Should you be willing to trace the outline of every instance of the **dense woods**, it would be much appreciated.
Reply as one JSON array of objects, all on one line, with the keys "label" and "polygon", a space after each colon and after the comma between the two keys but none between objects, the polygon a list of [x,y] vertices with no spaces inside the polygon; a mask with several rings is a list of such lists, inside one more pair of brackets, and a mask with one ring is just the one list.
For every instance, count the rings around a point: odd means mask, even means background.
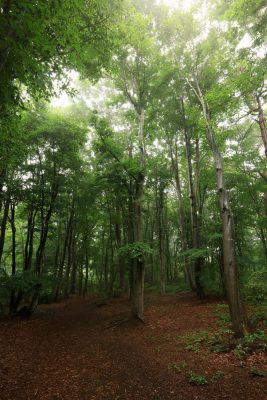
[{"label": "dense woods", "polygon": [[[131,316],[144,321],[144,292],[146,288],[164,295],[176,291],[192,291],[200,300],[215,295],[227,299],[234,336],[241,337],[254,330],[246,314],[245,302],[265,301],[267,294],[267,203],[266,42],[266,3],[260,0],[254,1],[243,0],[194,2],[190,8],[180,1],[174,9],[163,2],[104,0],[47,1],[1,0],[0,5],[0,127],[1,131],[0,190],[0,305],[2,316],[31,315],[39,303],[56,302],[73,294],[84,296],[95,293],[103,304],[115,297],[129,296]],[[63,91],[73,96],[68,105],[55,107],[49,100]]]}]

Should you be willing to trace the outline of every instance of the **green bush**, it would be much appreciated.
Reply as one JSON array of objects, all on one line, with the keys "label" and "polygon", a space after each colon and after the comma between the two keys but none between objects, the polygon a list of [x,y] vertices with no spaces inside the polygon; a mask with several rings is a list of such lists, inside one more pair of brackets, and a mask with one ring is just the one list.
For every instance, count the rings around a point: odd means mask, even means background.
[{"label": "green bush", "polygon": [[4,271],[0,269],[0,313],[5,315],[9,313],[10,300],[12,294],[15,309],[12,311],[16,312],[21,306],[30,304],[34,296],[37,298],[39,303],[47,303],[53,301],[53,297],[55,286],[58,282],[57,279],[49,275],[42,275],[40,276],[31,271],[25,271],[19,272],[14,275],[9,275]]},{"label": "green bush", "polygon": [[254,303],[258,303],[267,300],[267,272],[266,270],[262,270],[260,271],[256,271],[252,273],[246,275],[243,279],[243,292],[246,299]]}]

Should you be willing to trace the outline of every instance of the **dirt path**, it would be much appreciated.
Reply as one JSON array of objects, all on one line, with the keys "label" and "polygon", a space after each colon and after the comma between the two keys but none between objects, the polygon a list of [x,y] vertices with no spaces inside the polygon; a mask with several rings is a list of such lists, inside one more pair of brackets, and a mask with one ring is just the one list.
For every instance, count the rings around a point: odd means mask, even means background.
[{"label": "dirt path", "polygon": [[[61,304],[41,306],[37,314],[30,320],[15,320],[0,323],[0,400],[91,400],[95,399],[120,400],[163,400],[167,399],[184,400],[224,399],[235,400],[267,400],[267,384],[266,377],[253,376],[250,372],[252,366],[262,369],[267,367],[267,358],[262,353],[253,354],[244,361],[240,361],[231,353],[218,354],[201,351],[196,353],[187,351],[177,345],[176,337],[197,330],[211,331],[216,329],[217,319],[215,312],[216,303],[201,302],[188,295],[163,297],[155,296],[148,296],[146,302],[146,324],[129,322],[111,328],[113,323],[126,317],[128,310],[127,301],[117,300],[110,305],[97,307],[94,300],[70,299]],[[224,375],[217,381],[204,386],[193,386],[189,383],[186,371],[211,377],[218,371],[223,371]],[[167,366],[171,363],[186,365],[186,369],[180,373]]]}]

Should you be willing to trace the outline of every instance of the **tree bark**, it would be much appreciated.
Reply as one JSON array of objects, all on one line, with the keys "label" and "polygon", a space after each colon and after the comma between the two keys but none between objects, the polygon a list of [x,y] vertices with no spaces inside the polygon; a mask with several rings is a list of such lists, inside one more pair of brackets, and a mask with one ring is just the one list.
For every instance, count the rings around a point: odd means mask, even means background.
[{"label": "tree bark", "polygon": [[0,266],[3,254],[5,240],[6,228],[8,217],[10,204],[11,200],[9,195],[5,201],[3,215],[1,223],[0,240]]},{"label": "tree bark", "polygon": [[260,96],[258,93],[256,96],[256,99],[258,107],[258,119],[257,121],[259,125],[263,142],[265,151],[265,155],[267,159],[267,131],[266,120],[264,114],[264,113],[261,102]]},{"label": "tree bark", "polygon": [[[123,290],[124,288],[125,269],[123,263],[122,257],[120,253],[118,253],[117,256],[117,260],[119,276],[119,289]],[[121,248],[122,244],[121,224],[120,221],[116,221],[115,224],[115,236],[117,248],[118,251]],[[119,215],[119,211],[117,209],[117,216]]]},{"label": "tree bark", "polygon": [[35,210],[31,209],[28,216],[27,229],[27,234],[24,251],[24,271],[27,271],[31,269],[33,250],[33,239],[35,223],[35,219],[37,212],[37,210]]},{"label": "tree bark", "polygon": [[238,337],[242,337],[250,331],[249,321],[241,298],[240,287],[238,272],[236,261],[234,231],[234,222],[229,202],[228,193],[225,183],[222,157],[215,139],[209,110],[199,85],[197,78],[195,77],[196,90],[192,87],[201,105],[206,127],[206,138],[213,155],[216,171],[217,187],[219,199],[222,223],[223,237],[223,254],[224,278],[232,325],[234,333]]},{"label": "tree bark", "polygon": [[70,294],[76,294],[77,278],[78,260],[78,255],[76,249],[76,243],[80,242],[79,241],[79,236],[78,234],[76,239],[76,235],[73,235],[73,238],[71,246],[72,246],[72,262],[71,273],[71,277]]},{"label": "tree bark", "polygon": [[88,238],[84,237],[85,249],[85,269],[86,267],[85,275],[85,279],[83,289],[83,296],[85,297],[87,293],[88,289],[88,285],[89,271],[89,251],[88,247],[90,246],[90,242],[88,243],[86,239]]},{"label": "tree bark", "polygon": [[68,219],[67,220],[65,238],[62,253],[60,264],[58,270],[57,278],[58,280],[54,295],[54,302],[58,301],[62,286],[62,281],[64,268],[69,240],[70,232],[73,220],[74,212],[74,200],[73,198],[70,214]]},{"label": "tree bark", "polygon": [[[134,212],[134,243],[138,243],[142,242],[142,216],[141,205],[143,197],[144,182],[145,156],[144,131],[144,110],[142,107],[138,116],[139,120],[139,172],[135,182],[135,189],[133,206]],[[132,316],[141,320],[143,320],[144,304],[144,283],[145,269],[144,258],[143,257],[134,259],[133,276],[131,307]]]},{"label": "tree bark", "polygon": [[[194,186],[192,159],[191,142],[187,126],[184,108],[183,98],[181,101],[182,113],[184,132],[184,136],[186,148],[187,169],[188,175],[188,181],[190,201],[191,228],[192,232],[192,245],[195,250],[200,249],[200,229],[198,215],[197,199],[196,192]],[[204,261],[202,256],[194,258],[194,262],[195,282],[197,295],[200,299],[204,297],[204,290],[203,286],[201,282],[201,275],[203,263]]]},{"label": "tree bark", "polygon": [[166,264],[164,250],[164,218],[163,214],[164,210],[164,185],[161,181],[159,184],[159,188],[157,196],[157,206],[158,232],[158,236],[159,258],[159,263],[160,271],[159,269],[160,277],[160,282],[161,294],[164,295],[166,294]]},{"label": "tree bark", "polygon": [[[12,268],[11,273],[13,277],[16,273],[16,235],[15,216],[15,202],[11,200],[10,211],[10,222],[12,233]],[[16,292],[13,288],[10,295],[9,313],[12,315],[14,311],[14,307],[16,295]]]},{"label": "tree bark", "polygon": [[[170,138],[169,142],[170,152],[172,164],[172,169],[174,174],[177,197],[178,221],[180,229],[181,239],[181,247],[183,253],[187,251],[189,247],[188,244],[186,229],[186,222],[184,209],[183,204],[182,192],[180,178],[180,173],[178,155],[177,143],[175,143],[175,149],[174,149]],[[185,272],[186,280],[190,287],[192,291],[196,291],[196,286],[192,275],[191,264],[187,255],[185,255],[184,258]]]},{"label": "tree bark", "polygon": [[69,231],[69,235],[67,243],[67,265],[65,273],[65,279],[64,296],[67,297],[68,297],[69,293],[70,279],[70,275],[73,259],[73,242],[75,233],[74,232],[74,226],[73,213],[72,215],[72,219]]},{"label": "tree bark", "polygon": [[[37,249],[36,256],[35,269],[38,274],[42,273],[41,272],[45,249],[49,227],[50,221],[54,208],[56,200],[58,193],[58,185],[54,183],[54,186],[52,190],[50,202],[48,210],[46,215],[42,224],[39,245]],[[43,209],[42,212],[43,214]]]}]

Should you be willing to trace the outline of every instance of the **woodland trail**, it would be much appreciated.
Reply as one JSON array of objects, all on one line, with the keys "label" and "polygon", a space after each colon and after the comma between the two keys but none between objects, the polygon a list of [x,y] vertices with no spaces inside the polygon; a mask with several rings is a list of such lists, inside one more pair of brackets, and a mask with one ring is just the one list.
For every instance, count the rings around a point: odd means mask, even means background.
[{"label": "woodland trail", "polygon": [[[126,317],[129,309],[127,302],[119,299],[106,306],[97,307],[95,299],[85,299],[71,298],[61,303],[41,306],[31,320],[0,321],[0,400],[7,400],[132,400],[163,400],[167,399],[184,400],[224,399],[233,400],[267,400],[267,384],[266,377],[255,377],[249,372],[252,365],[262,369],[267,367],[267,356],[261,353],[250,355],[243,363],[231,353],[190,352],[177,346],[176,336],[200,330],[211,331],[217,329],[216,302],[200,301],[187,294],[162,297],[153,295],[146,295],[146,325],[132,321],[121,324],[117,323]],[[217,381],[204,386],[193,386],[188,382],[186,370],[179,373],[167,368],[170,363],[186,364],[189,371],[211,377],[220,369],[225,375]]]}]

